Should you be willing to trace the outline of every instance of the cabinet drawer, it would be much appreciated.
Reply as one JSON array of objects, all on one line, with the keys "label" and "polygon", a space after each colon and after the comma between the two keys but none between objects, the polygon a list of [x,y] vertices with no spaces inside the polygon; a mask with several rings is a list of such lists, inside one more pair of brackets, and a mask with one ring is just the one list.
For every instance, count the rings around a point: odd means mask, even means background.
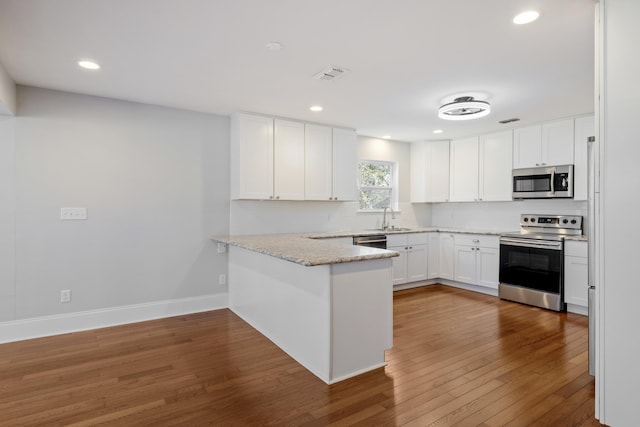
[{"label": "cabinet drawer", "polygon": [[411,234],[407,234],[407,243],[410,245],[428,244],[429,237],[429,233],[409,233]]},{"label": "cabinet drawer", "polygon": [[568,240],[570,241],[565,241],[565,248],[564,248],[566,256],[571,256],[587,258],[588,256],[588,246],[587,242],[579,241],[574,241]]},{"label": "cabinet drawer", "polygon": [[408,244],[407,234],[390,234],[386,236],[387,238],[387,247],[405,246],[409,245]]},{"label": "cabinet drawer", "polygon": [[455,234],[455,245],[473,246],[480,247],[492,248],[499,249],[499,237],[492,235],[465,234],[464,234]]}]

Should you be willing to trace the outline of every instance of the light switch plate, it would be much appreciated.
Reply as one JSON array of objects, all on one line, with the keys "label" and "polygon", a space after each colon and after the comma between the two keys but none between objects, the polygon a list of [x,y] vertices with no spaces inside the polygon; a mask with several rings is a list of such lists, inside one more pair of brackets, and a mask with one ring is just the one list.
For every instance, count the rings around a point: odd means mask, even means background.
[{"label": "light switch plate", "polygon": [[61,208],[60,219],[63,220],[86,220],[88,217],[87,212],[87,208]]}]

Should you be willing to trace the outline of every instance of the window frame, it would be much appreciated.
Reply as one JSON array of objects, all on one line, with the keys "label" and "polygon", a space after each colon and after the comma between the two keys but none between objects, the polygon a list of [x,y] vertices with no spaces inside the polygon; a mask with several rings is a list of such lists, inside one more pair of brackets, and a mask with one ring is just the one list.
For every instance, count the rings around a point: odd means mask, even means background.
[{"label": "window frame", "polygon": [[[360,195],[362,190],[389,190],[391,191],[389,207],[395,212],[399,212],[398,201],[398,177],[399,173],[398,168],[398,162],[383,160],[359,159],[358,164],[357,185],[358,183],[358,212],[366,213],[369,212],[378,213],[383,212],[384,208],[364,209],[360,206]],[[387,165],[391,166],[391,181],[389,186],[365,186],[361,185],[361,180],[360,165],[364,163],[366,164]]]}]

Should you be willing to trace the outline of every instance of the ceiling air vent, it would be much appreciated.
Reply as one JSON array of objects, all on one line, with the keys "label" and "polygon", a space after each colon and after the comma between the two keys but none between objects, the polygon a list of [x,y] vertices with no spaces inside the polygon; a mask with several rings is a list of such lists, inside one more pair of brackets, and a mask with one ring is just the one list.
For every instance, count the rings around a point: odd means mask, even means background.
[{"label": "ceiling air vent", "polygon": [[333,80],[345,74],[350,72],[350,70],[341,67],[330,65],[325,69],[318,73],[313,76],[315,79],[328,81]]},{"label": "ceiling air vent", "polygon": [[499,121],[500,124],[506,124],[518,121],[521,120],[518,118],[510,118],[512,119],[508,119]]}]

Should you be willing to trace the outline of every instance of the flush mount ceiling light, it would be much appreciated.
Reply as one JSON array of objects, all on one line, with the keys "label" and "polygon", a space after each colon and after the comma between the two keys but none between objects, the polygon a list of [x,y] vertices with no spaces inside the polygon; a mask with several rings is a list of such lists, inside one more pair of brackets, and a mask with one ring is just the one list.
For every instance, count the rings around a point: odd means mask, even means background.
[{"label": "flush mount ceiling light", "polygon": [[527,11],[519,14],[513,18],[513,23],[520,25],[526,24],[530,23],[534,21],[539,18],[539,13],[535,11]]},{"label": "flush mount ceiling light", "polygon": [[319,112],[323,110],[323,107],[318,105],[315,105],[310,107],[310,110],[314,112]]},{"label": "flush mount ceiling light", "polygon": [[433,130],[432,133],[436,134],[440,134],[444,132],[443,131],[442,129],[435,129],[437,130]]},{"label": "flush mount ceiling light", "polygon": [[389,135],[385,135],[381,137],[384,139],[389,139],[392,137]]},{"label": "flush mount ceiling light", "polygon": [[490,104],[487,102],[474,100],[474,98],[470,96],[458,97],[453,102],[443,105],[439,108],[438,117],[447,120],[469,120],[479,118],[486,116],[490,113]]},{"label": "flush mount ceiling light", "polygon": [[96,70],[100,68],[100,65],[95,62],[87,60],[81,60],[77,62],[77,65],[83,68],[91,70]]}]

